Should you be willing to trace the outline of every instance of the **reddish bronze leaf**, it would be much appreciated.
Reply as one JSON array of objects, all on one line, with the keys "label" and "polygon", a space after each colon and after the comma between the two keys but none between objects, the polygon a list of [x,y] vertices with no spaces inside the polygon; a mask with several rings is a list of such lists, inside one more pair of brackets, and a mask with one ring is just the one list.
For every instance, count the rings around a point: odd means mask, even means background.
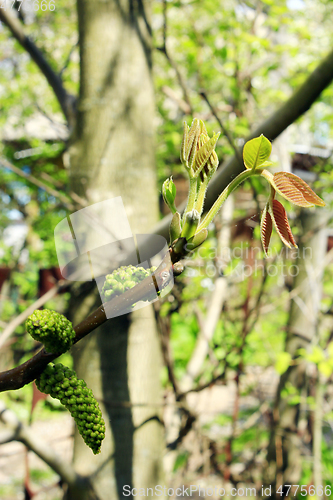
[{"label": "reddish bronze leaf", "polygon": [[268,208],[268,204],[266,204],[265,208],[264,208],[261,220],[260,231],[261,229],[261,239],[264,251],[267,257],[267,255],[268,249],[271,237],[272,231],[272,219],[270,214],[269,213]]},{"label": "reddish bronze leaf", "polygon": [[273,222],[276,230],[284,244],[290,248],[292,246],[297,247],[297,245],[292,234],[286,212],[284,208],[280,202],[274,199],[269,207],[270,211],[270,215],[272,216]]},{"label": "reddish bronze leaf", "polygon": [[315,205],[322,206],[326,206],[323,200],[313,192],[311,188],[299,177],[291,173],[287,172],[279,172],[273,175],[273,180],[274,186],[279,193],[285,198],[296,205],[303,207],[310,207]]}]

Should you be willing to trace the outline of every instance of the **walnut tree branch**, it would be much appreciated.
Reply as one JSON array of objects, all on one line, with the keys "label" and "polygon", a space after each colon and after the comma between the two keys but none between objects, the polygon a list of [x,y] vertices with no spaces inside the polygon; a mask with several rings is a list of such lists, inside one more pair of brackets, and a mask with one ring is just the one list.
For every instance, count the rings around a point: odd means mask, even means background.
[{"label": "walnut tree branch", "polygon": [[[160,265],[152,276],[146,278],[133,288],[118,296],[108,302],[104,303],[74,328],[76,335],[74,340],[74,344],[106,322],[108,318],[129,312],[131,305],[150,296],[152,291],[157,291],[163,289],[166,285],[164,273],[167,272],[171,274],[176,272],[174,267],[167,267],[170,260],[174,264],[180,260],[184,254],[181,252],[177,253],[171,248],[170,248]],[[60,353],[49,353],[43,347],[40,351],[24,363],[10,370],[0,373],[0,392],[19,389],[39,377],[49,363],[61,355]]]}]

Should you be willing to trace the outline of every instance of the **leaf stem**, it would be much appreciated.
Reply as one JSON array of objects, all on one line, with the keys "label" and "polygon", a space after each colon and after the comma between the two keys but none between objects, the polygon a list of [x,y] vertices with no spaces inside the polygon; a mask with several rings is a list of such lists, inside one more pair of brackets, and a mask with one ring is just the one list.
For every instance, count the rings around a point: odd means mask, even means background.
[{"label": "leaf stem", "polygon": [[186,208],[184,212],[183,220],[185,221],[185,217],[186,213],[190,211],[194,208],[196,200],[197,190],[197,178],[190,177],[189,195]]},{"label": "leaf stem", "polygon": [[221,208],[223,204],[230,194],[245,180],[250,177],[254,175],[258,175],[258,170],[245,170],[239,174],[236,178],[232,180],[220,195],[211,208],[199,226],[197,232],[203,229],[208,227]]},{"label": "leaf stem", "polygon": [[208,182],[208,178],[206,177],[205,179],[200,185],[199,189],[195,206],[195,208],[199,213],[201,215],[203,210],[203,206],[207,188]]}]

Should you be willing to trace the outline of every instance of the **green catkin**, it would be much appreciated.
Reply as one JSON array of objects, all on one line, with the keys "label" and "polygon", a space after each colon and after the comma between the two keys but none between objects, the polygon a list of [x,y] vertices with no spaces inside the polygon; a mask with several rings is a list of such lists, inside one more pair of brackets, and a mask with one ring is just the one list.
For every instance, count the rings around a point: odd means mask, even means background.
[{"label": "green catkin", "polygon": [[34,339],[44,344],[45,347],[48,352],[57,353],[63,353],[70,349],[73,343],[75,336],[75,332],[71,322],[61,314],[51,310],[45,309],[43,310],[35,310],[33,314],[29,316],[26,322],[26,330]]},{"label": "green catkin", "polygon": [[102,290],[103,297],[105,301],[109,300],[114,297],[121,294],[135,286],[148,276],[150,276],[156,269],[156,267],[152,267],[151,269],[146,269],[142,267],[138,267],[131,265],[127,266],[123,266],[117,269],[110,274],[106,276],[106,278]]},{"label": "green catkin", "polygon": [[49,364],[41,375],[36,381],[36,385],[41,392],[48,394],[57,399],[68,409],[75,421],[79,431],[84,441],[92,450],[94,454],[100,453],[101,444],[105,436],[105,425],[100,408],[91,390],[87,386],[84,380],[78,379],[75,371],[59,363],[55,364]]}]

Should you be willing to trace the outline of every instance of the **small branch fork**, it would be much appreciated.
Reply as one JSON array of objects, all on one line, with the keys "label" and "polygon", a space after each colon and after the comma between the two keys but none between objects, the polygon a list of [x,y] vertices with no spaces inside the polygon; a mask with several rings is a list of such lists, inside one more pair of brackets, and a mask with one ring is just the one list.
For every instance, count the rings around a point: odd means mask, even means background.
[{"label": "small branch fork", "polygon": [[29,37],[25,35],[24,31],[20,23],[20,21],[7,11],[3,9],[0,9],[0,19],[9,29],[14,37],[27,52],[45,77],[53,90],[56,97],[71,128],[73,126],[75,119],[75,112],[76,98],[72,94],[68,93],[64,86],[60,75],[55,72],[45,58],[43,54]]},{"label": "small branch fork", "polygon": [[[0,444],[15,441],[21,442],[27,449],[32,451],[54,471],[60,476],[62,482],[76,494],[75,498],[83,499],[88,497],[92,500],[98,500],[94,491],[89,478],[78,474],[74,469],[72,464],[66,461],[59,455],[43,440],[26,425],[18,419],[14,412],[7,408],[4,403],[0,400],[0,421],[6,426],[6,430],[0,435]],[[90,494],[87,496],[87,491]]]},{"label": "small branch fork", "polygon": [[44,442],[37,438],[29,428],[18,419],[14,412],[6,408],[6,407],[2,401],[0,401],[0,420],[5,424],[7,429],[6,433],[1,435],[1,443],[9,442],[14,440],[22,442],[27,448],[31,450],[55,471],[67,484],[76,483],[78,479],[78,475],[69,463],[64,463],[60,456],[55,455],[57,454]]}]

